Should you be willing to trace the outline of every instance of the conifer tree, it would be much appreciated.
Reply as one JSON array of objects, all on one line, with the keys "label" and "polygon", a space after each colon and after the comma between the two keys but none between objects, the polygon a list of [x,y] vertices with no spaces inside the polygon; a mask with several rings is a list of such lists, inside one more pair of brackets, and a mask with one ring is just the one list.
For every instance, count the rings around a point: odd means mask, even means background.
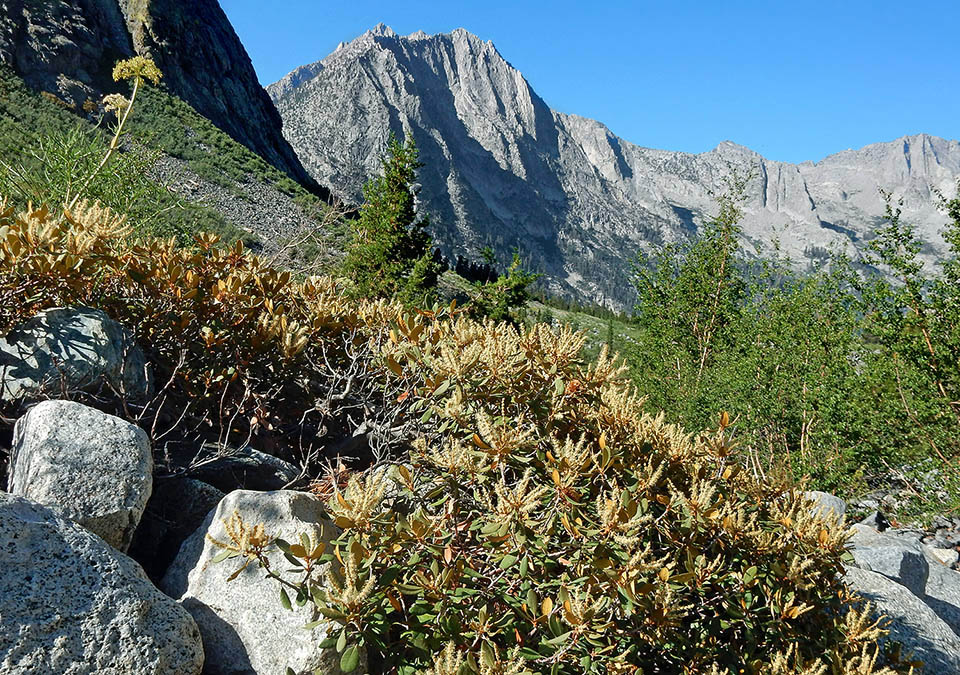
[{"label": "conifer tree", "polygon": [[407,304],[428,304],[435,298],[437,280],[445,265],[434,256],[431,238],[427,233],[428,218],[417,213],[415,206],[416,171],[421,165],[418,160],[418,151],[411,136],[402,143],[391,134],[387,156],[382,161],[382,174],[368,183],[364,189],[365,202],[355,227],[354,238],[343,264],[343,272],[354,282],[358,295],[365,297],[387,297],[396,298]]}]

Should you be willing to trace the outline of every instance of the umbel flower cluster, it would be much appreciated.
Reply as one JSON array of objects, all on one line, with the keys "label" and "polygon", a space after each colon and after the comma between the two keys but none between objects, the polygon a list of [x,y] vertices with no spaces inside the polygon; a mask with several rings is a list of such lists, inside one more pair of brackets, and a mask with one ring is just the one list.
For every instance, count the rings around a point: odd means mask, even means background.
[{"label": "umbel flower cluster", "polygon": [[349,300],[335,279],[295,280],[242,249],[201,234],[186,248],[169,241],[133,238],[124,219],[97,205],[83,202],[62,210],[0,208],[0,323],[5,329],[52,305],[87,304],[135,327],[138,338],[184,400],[230,408],[232,424],[250,410],[288,423],[319,404],[310,383],[323,380],[336,365],[334,349],[360,350],[364,356],[356,376],[374,374],[396,410],[393,422],[413,429],[388,462],[324,483],[330,515],[342,532],[332,546],[276,541],[258,525],[232,521],[224,555],[262,564],[270,547],[281,547],[294,570],[270,570],[301,603],[314,603],[319,617],[342,625],[323,647],[339,651],[345,671],[356,667],[361,648],[383,673],[577,673],[890,673],[877,662],[881,627],[841,582],[846,532],[839,523],[813,515],[810,504],[787,480],[756,475],[739,464],[723,418],[715,431],[693,435],[644,410],[642,395],[625,382],[619,362],[605,353],[591,363],[582,358],[583,334],[541,325],[520,329],[504,323],[471,321],[454,309],[406,314],[396,304]]}]

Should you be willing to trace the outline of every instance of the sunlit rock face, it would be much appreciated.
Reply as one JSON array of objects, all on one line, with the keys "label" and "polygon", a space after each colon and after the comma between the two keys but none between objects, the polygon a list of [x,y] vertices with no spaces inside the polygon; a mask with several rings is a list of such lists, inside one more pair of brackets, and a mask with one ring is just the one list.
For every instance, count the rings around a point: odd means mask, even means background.
[{"label": "sunlit rock face", "polygon": [[421,205],[432,217],[432,234],[447,255],[475,257],[482,246],[492,244],[504,261],[513,246],[521,247],[528,264],[546,273],[552,291],[623,308],[632,302],[629,259],[652,243],[689,236],[716,210],[714,194],[723,191],[730,171],[753,172],[743,225],[746,250],[753,255],[774,245],[802,265],[811,264],[837,244],[862,249],[884,212],[880,186],[906,198],[905,214],[934,245],[923,254],[931,262],[944,246],[937,233],[946,220],[937,211],[931,187],[950,191],[960,171],[960,143],[921,134],[834,155],[819,162],[796,165],[770,161],[744,147],[726,141],[708,153],[692,154],[642,148],[620,139],[599,122],[552,110],[491,44],[461,29],[433,36],[420,32],[404,37],[381,25],[338,49],[323,60],[297,69],[268,88],[284,121],[283,132],[312,176],[352,203],[360,201],[362,184],[377,172],[390,134],[412,133],[421,152]]}]

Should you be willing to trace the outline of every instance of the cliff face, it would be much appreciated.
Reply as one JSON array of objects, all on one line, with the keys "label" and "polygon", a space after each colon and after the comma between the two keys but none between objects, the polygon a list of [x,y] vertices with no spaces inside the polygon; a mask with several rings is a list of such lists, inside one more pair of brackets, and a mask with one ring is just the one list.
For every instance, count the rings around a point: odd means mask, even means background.
[{"label": "cliff face", "polygon": [[[834,155],[818,163],[796,165],[770,161],[744,147],[726,142],[700,155],[641,148],[618,138],[599,122],[553,111],[492,45],[463,30],[431,37],[421,32],[403,37],[380,25],[317,63],[299,68],[268,89],[284,119],[284,133],[312,175],[350,201],[358,201],[362,184],[377,171],[390,132],[414,134],[425,165],[420,175],[424,208],[433,216],[433,234],[447,254],[475,257],[481,245],[493,244],[504,257],[511,246],[520,246],[526,258],[547,275],[553,291],[621,307],[630,302],[629,259],[650,243],[687,237],[716,210],[713,194],[722,190],[732,168],[753,172],[743,224],[746,249],[753,252],[778,242],[782,251],[801,263],[812,261],[836,244],[862,248],[884,211],[879,186],[906,197],[905,216],[918,225],[921,234],[937,242],[944,219],[936,210],[930,187],[951,191],[960,172],[960,143],[921,135]],[[926,252],[928,261],[936,258],[936,247]]]},{"label": "cliff face", "polygon": [[309,182],[309,177],[281,132],[282,120],[259,82],[248,55],[216,0],[0,0],[0,62],[13,67],[32,88],[53,93],[72,105],[81,106],[89,98],[97,102],[104,93],[116,90],[110,75],[115,61],[138,53],[152,56],[164,74],[164,86],[241,143],[296,179]]}]

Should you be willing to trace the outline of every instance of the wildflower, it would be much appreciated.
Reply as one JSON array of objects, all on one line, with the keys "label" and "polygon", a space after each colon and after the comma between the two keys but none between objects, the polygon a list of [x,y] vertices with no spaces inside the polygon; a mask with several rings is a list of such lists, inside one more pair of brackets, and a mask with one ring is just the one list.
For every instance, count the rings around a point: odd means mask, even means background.
[{"label": "wildflower", "polygon": [[134,80],[139,83],[146,79],[150,81],[155,85],[159,84],[162,74],[152,59],[139,55],[130,59],[122,60],[115,65],[113,72],[113,77],[114,81],[126,80]]},{"label": "wildflower", "polygon": [[115,112],[118,118],[122,118],[126,111],[130,106],[130,102],[123,94],[113,93],[104,97],[103,104],[107,112]]}]

